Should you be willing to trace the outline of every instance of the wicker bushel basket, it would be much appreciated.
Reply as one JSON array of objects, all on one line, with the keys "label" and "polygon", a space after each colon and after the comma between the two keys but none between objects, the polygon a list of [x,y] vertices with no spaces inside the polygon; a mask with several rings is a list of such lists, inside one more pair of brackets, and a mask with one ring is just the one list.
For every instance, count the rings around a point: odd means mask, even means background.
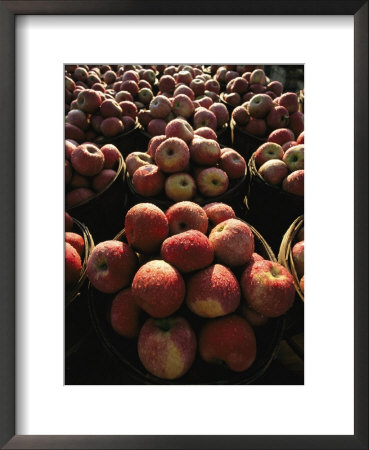
[{"label": "wicker bushel basket", "polygon": [[65,289],[65,346],[66,356],[75,349],[77,349],[79,345],[90,329],[90,322],[88,318],[88,312],[86,296],[86,276],[87,262],[90,254],[94,247],[94,241],[92,236],[87,227],[77,219],[73,219],[73,227],[72,231],[82,236],[84,240],[84,252],[82,256],[82,270],[78,281],[73,285]]},{"label": "wicker bushel basket", "polygon": [[106,144],[112,144],[116,146],[122,154],[124,158],[131,152],[136,151],[140,136],[139,131],[140,126],[137,117],[136,122],[134,127],[127,131],[116,136],[110,138],[102,137],[97,138],[95,143],[100,147]]},{"label": "wicker bushel basket", "polygon": [[304,226],[304,216],[299,216],[291,225],[288,229],[283,237],[280,248],[278,256],[278,262],[287,268],[292,274],[294,278],[295,289],[302,301],[304,301],[304,294],[301,289],[298,276],[296,270],[292,255],[292,249],[295,244],[300,240],[299,235],[300,230],[302,230]]},{"label": "wicker bushel basket", "polygon": [[73,227],[72,231],[82,236],[84,241],[84,252],[82,256],[82,270],[78,281],[73,285],[66,289],[65,294],[65,306],[67,307],[73,302],[75,302],[79,295],[83,284],[86,278],[87,261],[91,252],[94,247],[94,241],[92,236],[87,227],[82,223],[78,220],[74,218],[73,221]]},{"label": "wicker bushel basket", "polygon": [[247,195],[247,203],[248,211],[246,215],[247,220],[257,228],[269,242],[274,252],[278,252],[283,235],[290,224],[299,216],[304,213],[304,197],[292,194],[284,191],[278,186],[272,185],[264,181],[262,177],[258,174],[253,154],[248,163],[250,178],[249,189]]},{"label": "wicker bushel basket", "polygon": [[[205,197],[198,195],[190,200],[202,206],[209,203],[216,202],[221,202],[229,204],[235,211],[235,213],[241,215],[245,213],[245,204],[244,199],[246,194],[248,181],[248,171],[246,166],[245,175],[241,178],[234,180],[230,180],[229,187],[225,193],[219,196],[213,197]],[[129,190],[128,195],[128,207],[135,205],[133,204],[150,202],[153,203],[163,210],[167,209],[176,202],[169,199],[164,193],[156,197],[145,197],[137,193],[132,183],[132,180],[127,172],[127,182]]]},{"label": "wicker bushel basket", "polygon": [[303,367],[304,353],[304,294],[301,289],[292,256],[292,251],[293,245],[302,239],[300,234],[304,226],[304,218],[302,214],[290,225],[283,237],[278,256],[278,262],[287,268],[293,276],[296,292],[296,298],[293,306],[287,315],[285,337],[286,341],[300,359]]},{"label": "wicker bushel basket", "polygon": [[[114,295],[108,295],[100,293],[89,284],[89,308],[93,326],[103,345],[108,352],[118,363],[126,378],[127,374],[139,384],[180,384],[184,385],[203,384],[249,384],[254,382],[266,371],[270,364],[277,356],[285,327],[285,315],[270,320],[264,325],[254,329],[257,342],[257,355],[254,364],[246,371],[237,373],[231,371],[224,366],[212,365],[206,363],[197,355],[194,363],[190,370],[182,377],[173,381],[163,380],[148,373],[139,360],[137,352],[137,339],[125,339],[114,332],[108,320],[111,305]],[[255,251],[267,259],[276,261],[274,254],[264,239],[255,229],[251,227],[255,237]],[[180,315],[188,319],[197,335],[205,319],[193,315],[184,303],[176,314]],[[117,240],[125,241],[125,231],[123,230],[116,236]],[[142,313],[142,324],[147,318],[146,313]],[[242,274],[234,272],[237,277]]]},{"label": "wicker bushel basket", "polygon": [[[119,162],[115,178],[109,183],[104,190],[98,193],[93,197],[87,200],[67,209],[67,212],[73,217],[86,224],[94,237],[96,243],[104,240],[111,239],[123,227],[125,214],[127,205],[126,168],[123,156],[121,156]],[[105,219],[109,216],[109,220]]]},{"label": "wicker bushel basket", "polygon": [[266,138],[255,136],[248,133],[243,130],[237,125],[232,118],[230,125],[232,142],[232,147],[240,153],[245,159],[248,162],[251,156],[262,144],[266,142]]}]

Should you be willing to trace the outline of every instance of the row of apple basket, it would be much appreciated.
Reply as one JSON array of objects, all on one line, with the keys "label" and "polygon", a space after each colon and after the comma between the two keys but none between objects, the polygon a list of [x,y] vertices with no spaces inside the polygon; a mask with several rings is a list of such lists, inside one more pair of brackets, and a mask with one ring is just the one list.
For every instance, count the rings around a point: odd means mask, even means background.
[{"label": "row of apple basket", "polygon": [[251,383],[263,374],[277,354],[286,324],[286,316],[303,297],[304,285],[303,263],[304,243],[303,229],[304,143],[303,129],[298,135],[288,128],[278,127],[265,138],[250,134],[247,124],[266,113],[255,112],[250,102],[247,109],[240,105],[233,109],[230,121],[225,121],[220,128],[201,126],[205,119],[192,117],[192,124],[182,118],[174,118],[152,136],[136,119],[127,132],[99,142],[79,142],[66,132],[66,299],[69,306],[78,302],[81,289],[87,285],[89,310],[93,325],[105,347],[137,381],[143,383],[224,384]]},{"label": "row of apple basket", "polygon": [[[238,222],[234,225],[239,226],[248,211],[246,207],[253,197],[252,193],[253,179],[269,192],[261,192],[267,196],[284,197],[295,201],[293,194],[281,192],[281,189],[266,182],[257,168],[263,166],[259,159],[264,147],[258,149],[250,158],[248,166],[243,164],[243,175],[228,180],[228,189],[219,195],[206,197],[207,190],[201,186],[202,177],[192,177],[200,185],[195,187],[202,193],[191,197],[196,203],[189,200],[171,199],[172,193],[166,186],[179,174],[177,186],[182,187],[193,168],[186,172],[176,172],[170,175],[163,175],[159,178],[162,188],[155,188],[162,163],[160,156],[177,145],[184,145],[186,141],[168,136],[164,139],[151,139],[151,145],[157,144],[158,152],[154,159],[159,165],[148,164],[150,160],[143,159],[143,155],[133,155],[125,160],[116,147],[111,144],[106,144],[99,149],[104,156],[104,161],[115,161],[106,168],[91,177],[92,186],[98,186],[99,179],[105,173],[112,176],[106,185],[91,198],[83,200],[75,205],[70,206],[70,198],[76,195],[73,190],[89,188],[80,188],[69,190],[67,196],[67,209],[74,218],[74,226],[81,224],[77,217],[95,231],[96,242],[102,242],[94,248],[100,251],[102,246],[108,246],[112,235],[117,242],[126,237],[125,210],[134,213],[135,207],[129,207],[134,203],[151,205],[152,211],[145,211],[144,218],[151,218],[151,222],[142,229],[132,230],[136,234],[146,236],[150,241],[154,240],[147,231],[155,229],[155,218],[151,214],[168,212],[173,205],[185,207],[178,231],[166,233],[161,243],[161,248],[169,236],[190,239],[181,246],[196,245],[199,231],[195,231],[197,225],[186,225],[186,207],[190,209],[195,205],[199,208],[195,214],[201,216],[200,210],[204,211],[208,223],[200,231],[202,235],[220,222],[231,227],[233,219]],[[140,382],[155,383],[169,382],[182,383],[241,383],[254,381],[265,371],[276,354],[279,342],[283,334],[284,316],[293,303],[288,303],[288,308],[276,317],[261,312],[247,302],[244,294],[237,296],[229,308],[219,312],[219,304],[215,308],[216,312],[206,312],[206,306],[200,306],[200,314],[192,311],[190,307],[191,301],[183,298],[174,310],[164,312],[164,317],[179,318],[193,331],[193,337],[206,335],[207,323],[215,323],[213,319],[223,317],[231,320],[230,324],[220,322],[220,327],[234,326],[233,321],[252,324],[252,335],[255,342],[254,355],[250,366],[242,366],[242,370],[221,366],[210,369],[211,362],[207,362],[200,350],[188,356],[192,364],[184,364],[186,371],[180,374],[164,373],[153,368],[144,356],[139,357],[137,334],[150,319],[165,328],[179,323],[162,321],[163,317],[141,305],[141,310],[132,305],[131,292],[135,275],[131,275],[124,286],[115,288],[113,293],[97,289],[90,278],[89,298],[91,317],[95,328],[110,353],[119,359]],[[254,263],[254,259],[260,256],[263,262],[260,266],[266,265],[265,261],[277,262],[274,254],[264,239],[252,225],[245,224],[252,233],[254,241],[253,249],[258,248],[258,252],[253,252],[247,256],[247,260],[237,264],[229,271],[229,263],[215,254],[205,261],[205,267],[185,270],[182,277],[186,292],[193,283],[190,278],[198,276],[200,285],[207,282],[200,278],[211,270],[211,279],[217,276],[216,271],[227,271],[219,276],[227,280],[225,273],[235,282],[235,292],[245,292],[241,288],[247,265]],[[86,281],[89,256],[93,262],[94,244],[92,237],[86,242],[87,229],[80,228],[80,234],[84,240],[77,245],[76,230],[66,233],[67,250],[73,252],[73,258],[67,254],[67,262],[72,258],[79,275],[71,279],[67,270],[66,275],[68,304],[78,299],[77,293]],[[295,269],[303,253],[303,237],[300,232],[296,243],[297,234],[284,238],[281,247],[279,261],[291,272],[290,285],[294,285],[293,300],[296,292],[303,297],[303,280],[300,269]],[[126,240],[136,255],[137,261],[132,270],[138,273],[137,267],[148,268],[147,264],[153,257],[154,248],[147,253],[140,251],[140,246]],[[213,166],[199,171],[208,171],[212,177],[220,170],[227,169],[224,165],[217,164],[225,148],[220,146],[213,140],[211,145],[219,150],[218,160]],[[199,242],[198,254],[191,255],[188,251],[178,255],[181,261],[186,254],[190,259],[198,260],[205,253]],[[149,279],[157,280],[157,275],[161,269],[155,266]],[[71,163],[77,156],[83,146],[77,146],[72,153]],[[162,250],[156,247],[155,252],[159,261],[163,261]],[[243,157],[231,150],[226,150],[238,161]],[[176,268],[176,262],[169,260],[162,270],[168,267]],[[219,303],[222,298],[222,287],[214,286],[219,297]],[[129,317],[128,332],[122,321],[124,317]],[[200,153],[194,142],[189,151]],[[237,248],[244,250],[237,235]],[[302,241],[302,251],[293,256]],[[166,293],[160,292],[157,298],[167,298]],[[143,188],[140,184],[140,170],[143,174]],[[147,156],[152,159],[150,155],[154,150],[149,146]],[[265,221],[267,216],[264,201],[263,216]],[[184,236],[191,228],[194,236]],[[72,249],[77,247],[80,260]],[[107,269],[105,261],[99,270]],[[201,305],[204,299],[194,301]],[[214,184],[212,178],[209,183],[210,187]],[[200,144],[208,139],[199,139]],[[198,348],[205,337],[194,348]],[[148,353],[151,354],[153,348],[149,348]],[[93,155],[100,154],[94,150]],[[152,196],[156,189],[157,195]],[[218,330],[213,333],[218,336]],[[198,292],[196,284],[194,290]]]}]

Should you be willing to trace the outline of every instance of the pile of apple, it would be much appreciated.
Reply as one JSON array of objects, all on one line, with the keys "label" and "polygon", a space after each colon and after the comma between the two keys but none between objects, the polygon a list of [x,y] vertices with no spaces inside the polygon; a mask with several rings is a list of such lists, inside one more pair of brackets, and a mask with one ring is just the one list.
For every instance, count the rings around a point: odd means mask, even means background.
[{"label": "pile of apple", "polygon": [[72,232],[73,226],[73,218],[67,213],[65,213],[65,281],[66,289],[70,289],[77,283],[80,278],[82,271],[82,267],[83,257],[85,246],[83,237],[79,233]]},{"label": "pile of apple", "polygon": [[225,85],[229,81],[234,78],[241,75],[246,72],[251,72],[258,68],[264,68],[264,66],[250,65],[243,64],[233,65],[217,64],[219,65],[214,65],[206,66],[203,70],[213,75],[221,85]]},{"label": "pile of apple", "polygon": [[71,138],[80,143],[84,141],[97,141],[116,136],[131,129],[135,126],[138,110],[148,106],[153,97],[153,85],[156,80],[156,75],[152,69],[133,70],[128,67],[122,66],[116,72],[108,66],[93,67],[89,72],[86,67],[76,66],[66,66],[72,73],[66,72],[65,81],[66,123],[65,128],[66,138]]},{"label": "pile of apple", "polygon": [[226,192],[231,181],[244,177],[246,169],[246,163],[243,157],[233,149],[227,148],[221,148],[217,141],[217,136],[213,129],[206,127],[202,127],[194,130],[186,120],[177,118],[167,123],[162,135],[152,137],[149,142],[147,152],[134,152],[128,155],[126,159],[127,172],[136,192],[144,197],[155,197],[165,192],[166,197],[173,201],[193,200],[197,192],[205,198],[220,196]]},{"label": "pile of apple", "polygon": [[116,178],[119,162],[122,157],[117,147],[111,144],[104,145],[101,149],[95,144],[88,142],[83,143],[79,145],[76,141],[65,140],[65,178],[66,194],[65,205],[67,209],[71,208],[80,203],[89,200],[102,191]]},{"label": "pile of apple", "polygon": [[[110,313],[110,322],[115,332],[125,338],[137,338],[137,348],[139,359],[148,372],[160,378],[171,380],[181,377],[191,368],[198,350],[200,357],[209,364],[224,362],[231,371],[240,372],[247,370],[256,359],[257,344],[252,325],[262,325],[266,320],[285,314],[293,304],[295,291],[292,275],[280,264],[264,259],[255,252],[254,234],[246,223],[236,218],[233,209],[222,203],[210,204],[203,208],[192,202],[180,202],[171,206],[165,213],[152,203],[140,203],[129,210],[125,219],[125,234],[127,243],[118,241],[105,241],[96,246],[90,255],[87,266],[87,275],[92,285],[101,292],[114,295]],[[193,325],[200,319],[202,324],[199,329]]]},{"label": "pile of apple", "polygon": [[268,183],[275,186],[281,186],[284,191],[300,196],[304,196],[304,131],[298,136],[297,141],[294,141],[294,136],[291,130],[287,129],[280,129],[274,131],[268,138],[268,142],[261,145],[254,153],[252,157],[258,173],[263,180]]},{"label": "pile of apple", "polygon": [[299,110],[298,97],[296,93],[292,92],[287,92],[273,99],[268,93],[262,93],[253,95],[251,99],[243,103],[242,105],[235,108],[232,113],[232,118],[237,126],[242,130],[248,133],[259,137],[263,137],[274,130],[287,127],[297,136],[304,131],[304,115]]},{"label": "pile of apple", "polygon": [[215,131],[220,130],[229,120],[229,115],[226,107],[219,100],[220,86],[218,82],[205,74],[199,69],[190,66],[186,66],[178,72],[171,73],[169,69],[175,70],[174,65],[165,69],[163,74],[159,80],[159,94],[150,102],[149,107],[146,111],[140,111],[138,115],[138,120],[147,132],[152,136],[163,134],[167,123],[177,117],[185,118],[196,129],[205,126],[211,128]]},{"label": "pile of apple", "polygon": [[[227,70],[226,67],[220,67],[217,71],[215,77],[225,88],[224,92],[221,96],[226,103],[234,107],[238,106],[246,102],[250,101],[253,96],[263,93],[273,99],[281,95],[283,91],[283,84],[278,81],[270,81],[266,76],[262,69],[256,69],[252,71],[246,71],[241,74],[237,71],[231,70]],[[247,68],[251,66],[243,66]]]}]

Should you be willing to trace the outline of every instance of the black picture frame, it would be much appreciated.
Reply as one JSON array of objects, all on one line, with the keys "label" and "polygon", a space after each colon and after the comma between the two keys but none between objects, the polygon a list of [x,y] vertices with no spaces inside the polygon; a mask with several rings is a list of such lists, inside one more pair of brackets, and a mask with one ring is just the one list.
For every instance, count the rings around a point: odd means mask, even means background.
[{"label": "black picture frame", "polygon": [[[170,0],[157,0],[150,2],[142,0],[112,0],[56,1],[44,0],[40,1],[0,1],[0,97],[2,101],[0,112],[1,159],[0,170],[0,233],[2,256],[0,260],[0,290],[1,294],[0,311],[0,445],[7,449],[48,449],[55,448],[94,449],[155,449],[252,449],[368,449],[368,235],[368,7],[368,2],[363,0],[284,0],[232,1],[222,2],[190,0],[183,2],[174,2]],[[15,268],[15,228],[16,224],[15,207],[15,21],[16,15],[43,14],[80,14],[85,15],[87,10],[89,15],[102,14],[128,15],[133,14],[210,14],[222,15],[231,13],[241,15],[352,15],[354,19],[355,120],[354,125],[355,146],[354,161],[354,212],[355,216],[354,269],[354,317],[355,321],[354,354],[354,436],[301,436],[132,436],[15,436],[15,297],[16,291]]]}]

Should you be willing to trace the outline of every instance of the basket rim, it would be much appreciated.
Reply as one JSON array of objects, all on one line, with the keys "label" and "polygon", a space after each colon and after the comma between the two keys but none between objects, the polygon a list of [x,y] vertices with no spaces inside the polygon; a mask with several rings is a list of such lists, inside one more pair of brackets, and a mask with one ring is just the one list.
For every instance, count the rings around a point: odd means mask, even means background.
[{"label": "basket rim", "polygon": [[[119,162],[115,177],[109,182],[109,183],[102,191],[95,193],[95,195],[91,197],[68,208],[65,207],[65,211],[69,212],[73,212],[73,210],[90,202],[103,195],[112,185],[118,178],[118,177],[122,175],[123,179],[123,183],[125,181],[126,177],[126,167],[123,155],[119,152],[120,154],[119,158]],[[64,198],[64,202],[65,204],[65,200]]]},{"label": "basket rim", "polygon": [[292,255],[292,245],[296,236],[301,229],[304,225],[304,215],[301,215],[294,220],[287,230],[282,239],[278,255],[278,262],[288,269],[292,275],[294,279],[295,289],[302,301],[304,301],[304,294],[301,289],[299,282],[299,280],[294,263]]},{"label": "basket rim", "polygon": [[65,288],[65,307],[67,307],[77,299],[80,290],[86,278],[87,274],[87,262],[90,255],[95,245],[93,238],[87,226],[75,218],[72,218],[75,225],[79,228],[82,233],[82,236],[84,240],[84,250],[82,268],[79,280],[68,289]]},{"label": "basket rim", "polygon": [[[131,363],[109,338],[104,331],[100,324],[100,318],[94,305],[94,289],[90,282],[88,288],[89,292],[88,299],[90,317],[96,333],[103,342],[110,355],[127,367],[133,372],[132,376],[139,380],[144,384],[167,385],[182,385],[180,379],[172,380],[161,379],[138,367]],[[274,345],[264,364],[260,367],[255,369],[255,373],[245,378],[245,375],[252,367],[242,372],[236,373],[231,371],[232,383],[228,380],[218,380],[211,383],[207,382],[191,383],[195,385],[231,385],[250,384],[256,380],[264,374],[272,362],[277,357],[279,350],[281,341],[283,337],[286,324],[286,314],[276,318],[274,334],[276,338],[273,344]],[[277,262],[277,259],[269,245],[258,231],[251,225],[241,218],[236,218],[247,224],[263,246],[271,261]],[[124,227],[112,240],[121,240],[126,236]]]}]

